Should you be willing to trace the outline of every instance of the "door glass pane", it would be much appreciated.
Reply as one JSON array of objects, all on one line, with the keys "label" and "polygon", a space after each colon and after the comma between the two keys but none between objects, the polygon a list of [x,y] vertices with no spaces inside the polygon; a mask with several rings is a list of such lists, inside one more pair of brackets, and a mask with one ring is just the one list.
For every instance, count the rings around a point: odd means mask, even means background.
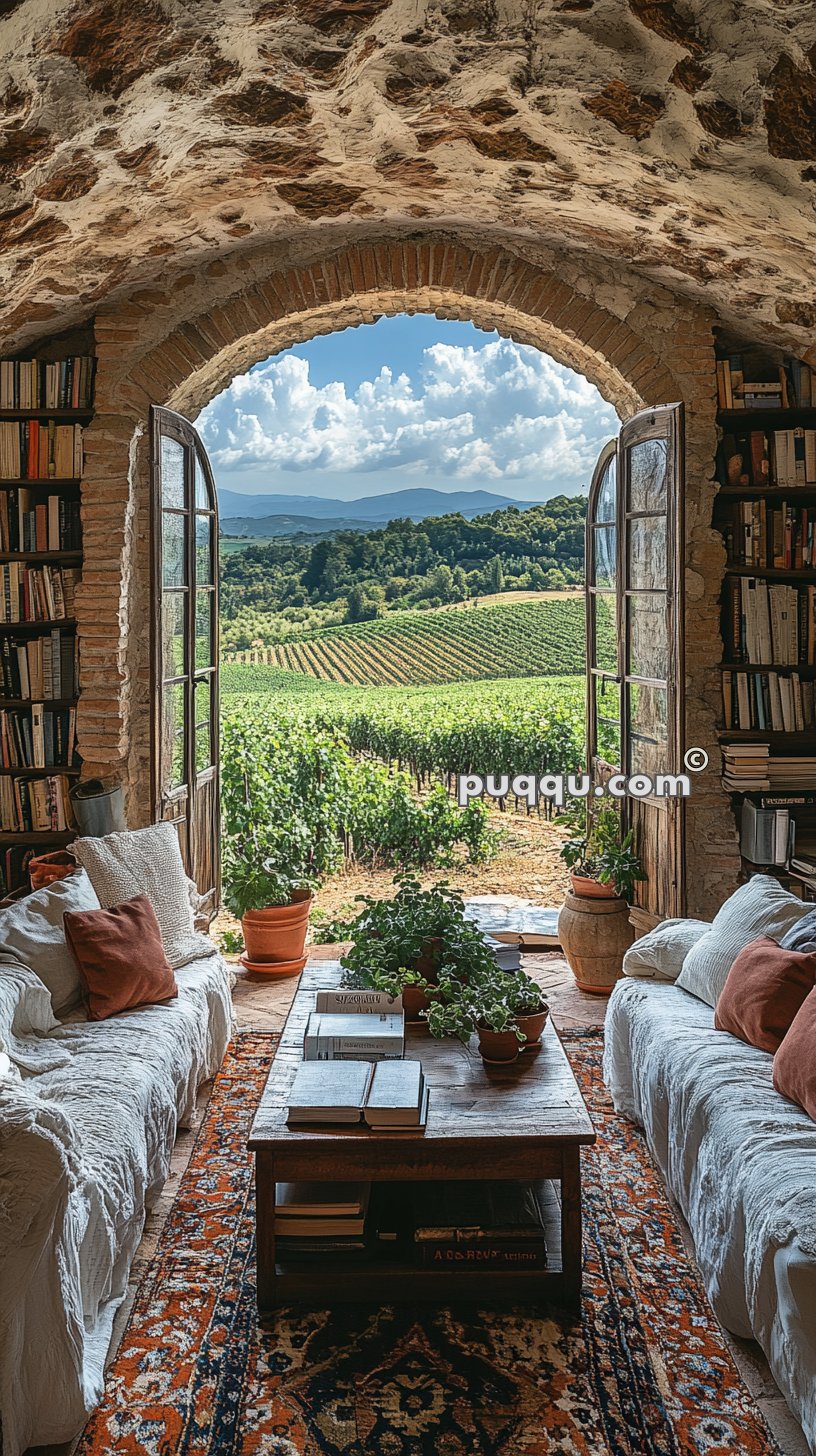
[{"label": "door glass pane", "polygon": [[630,483],[628,511],[661,513],[666,511],[666,482],[668,454],[668,443],[664,438],[640,442],[628,450]]},{"label": "door glass pane", "polygon": [[666,689],[628,683],[630,721],[629,772],[653,775],[668,771],[668,706]]},{"label": "door glass pane", "polygon": [[594,580],[596,585],[614,590],[616,586],[616,564],[617,534],[615,526],[598,526],[593,529],[592,538],[594,545]]},{"label": "door glass pane", "polygon": [[612,456],[605,469],[597,498],[595,517],[595,521],[602,522],[614,523],[616,519],[617,484],[616,479],[616,457]]},{"label": "door glass pane", "polygon": [[593,685],[597,731],[597,754],[615,767],[619,767],[621,762],[620,685],[606,678],[593,677]]},{"label": "door glass pane", "polygon": [[618,673],[616,598],[611,594],[598,593],[593,596],[595,631],[594,658],[592,665],[613,674]]},{"label": "door glass pane", "polygon": [[162,514],[163,561],[163,583],[167,587],[186,585],[185,534],[186,516],[167,512]]},{"label": "door glass pane", "polygon": [[196,535],[195,546],[196,570],[196,579],[199,584],[213,582],[212,561],[212,533],[214,516],[197,514],[195,518],[195,531]]},{"label": "door glass pane", "polygon": [[182,676],[185,671],[185,612],[186,592],[165,592],[162,599],[162,672],[164,679]]},{"label": "door glass pane", "polygon": [[666,597],[661,593],[647,593],[628,597],[629,639],[629,661],[628,672],[633,675],[664,680],[668,678],[668,651]]},{"label": "door glass pane", "polygon": [[197,454],[195,460],[195,510],[212,510],[212,505],[203,468]]},{"label": "door glass pane", "polygon": [[629,521],[629,585],[633,588],[640,588],[665,590],[667,581],[667,524],[665,516],[655,516]]},{"label": "door glass pane", "polygon": [[212,708],[212,677],[197,678],[194,685],[195,750],[196,770],[199,772],[210,766],[213,760],[211,736]]},{"label": "door glass pane", "polygon": [[212,666],[212,638],[211,627],[212,617],[213,591],[206,589],[199,589],[196,593],[195,628],[195,668]]},{"label": "door glass pane", "polygon": [[184,714],[185,682],[172,684],[164,684],[162,695],[162,777],[163,789],[167,791],[177,788],[186,782],[185,763]]},{"label": "door glass pane", "polygon": [[161,440],[161,478],[162,504],[163,508],[185,509],[184,467],[185,461],[184,447],[175,439],[162,435]]}]

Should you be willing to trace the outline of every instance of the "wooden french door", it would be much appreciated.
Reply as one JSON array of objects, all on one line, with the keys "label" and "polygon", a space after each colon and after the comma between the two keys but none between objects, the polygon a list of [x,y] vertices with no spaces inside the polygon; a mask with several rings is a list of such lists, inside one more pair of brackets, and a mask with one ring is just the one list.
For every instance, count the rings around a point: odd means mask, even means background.
[{"label": "wooden french door", "polygon": [[[587,522],[587,699],[588,759],[595,780],[617,770],[629,780],[684,773],[683,687],[683,406],[670,404],[641,412],[623,425],[617,440],[609,443],[599,457],[591,484]],[[633,917],[641,929],[685,912],[683,798],[649,792],[645,797],[630,791],[622,801],[623,821],[634,829],[635,844],[648,878],[636,889]]]},{"label": "wooden french door", "polygon": [[155,817],[176,824],[187,870],[202,897],[202,913],[212,915],[218,907],[220,890],[218,558],[218,518],[215,486],[210,464],[197,432],[186,419],[164,408],[151,409],[153,509],[152,521],[155,622],[152,683],[154,704],[152,758]]}]

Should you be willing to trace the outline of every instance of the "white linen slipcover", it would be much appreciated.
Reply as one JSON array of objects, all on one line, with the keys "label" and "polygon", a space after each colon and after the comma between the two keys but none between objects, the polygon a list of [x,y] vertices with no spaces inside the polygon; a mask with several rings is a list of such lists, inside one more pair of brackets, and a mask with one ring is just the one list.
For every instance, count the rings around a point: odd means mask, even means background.
[{"label": "white linen slipcover", "polygon": [[800,1108],[773,1091],[772,1057],[713,1027],[713,1009],[674,985],[628,980],[618,983],[607,1008],[604,1075],[616,1108],[643,1126],[650,1150],[690,1226],[697,1257],[713,1307],[723,1324],[738,1336],[757,1339],[812,1448],[816,1449],[816,1124]]},{"label": "white linen slipcover", "polygon": [[72,1440],[102,1395],[104,1363],[114,1315],[126,1292],[130,1266],[143,1230],[146,1209],[165,1184],[176,1130],[190,1120],[198,1086],[220,1066],[232,1029],[229,970],[213,948],[210,956],[175,971],[180,994],[169,1003],[138,1008],[102,1022],[55,1022],[48,993],[29,969],[0,965],[0,1048],[11,1057],[12,1071],[0,1081],[0,1404],[4,1456],[18,1456],[29,1446]]}]

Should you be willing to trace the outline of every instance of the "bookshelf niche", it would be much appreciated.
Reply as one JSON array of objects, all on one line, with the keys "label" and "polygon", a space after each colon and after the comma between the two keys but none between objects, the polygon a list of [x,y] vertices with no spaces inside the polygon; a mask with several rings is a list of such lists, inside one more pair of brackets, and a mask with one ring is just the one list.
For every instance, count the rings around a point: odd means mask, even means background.
[{"label": "bookshelf niche", "polygon": [[60,360],[0,360],[0,764],[0,894],[28,887],[27,863],[34,856],[66,845],[74,835],[69,789],[81,770],[76,749],[76,710],[79,688],[75,593],[83,561],[80,503],[83,468],[83,431],[93,415],[94,358],[74,355]]},{"label": "bookshelf niche", "polygon": [[735,348],[733,352],[718,351],[717,371],[719,439],[714,523],[724,538],[727,562],[722,598],[722,711],[723,787],[734,797],[744,869],[773,873],[806,899],[816,899],[816,373],[805,362],[768,351]]}]

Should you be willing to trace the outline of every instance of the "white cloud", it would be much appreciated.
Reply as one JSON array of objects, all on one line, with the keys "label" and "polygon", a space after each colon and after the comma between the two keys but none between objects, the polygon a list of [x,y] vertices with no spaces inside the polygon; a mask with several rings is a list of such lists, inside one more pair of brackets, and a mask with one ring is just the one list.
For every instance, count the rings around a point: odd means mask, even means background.
[{"label": "white cloud", "polygon": [[[385,488],[398,489],[407,480],[450,487],[502,481],[525,484],[526,493],[541,496],[586,485],[601,445],[617,430],[617,417],[589,382],[535,349],[498,338],[478,347],[438,343],[426,348],[414,377],[385,368],[350,392],[339,379],[318,388],[310,382],[308,362],[292,353],[274,359],[238,379],[203,411],[197,424],[218,474],[246,489],[262,478],[266,489],[280,487],[280,475],[310,473],[308,489],[331,490],[373,472],[390,477]],[[361,480],[356,493],[366,493]]]}]

